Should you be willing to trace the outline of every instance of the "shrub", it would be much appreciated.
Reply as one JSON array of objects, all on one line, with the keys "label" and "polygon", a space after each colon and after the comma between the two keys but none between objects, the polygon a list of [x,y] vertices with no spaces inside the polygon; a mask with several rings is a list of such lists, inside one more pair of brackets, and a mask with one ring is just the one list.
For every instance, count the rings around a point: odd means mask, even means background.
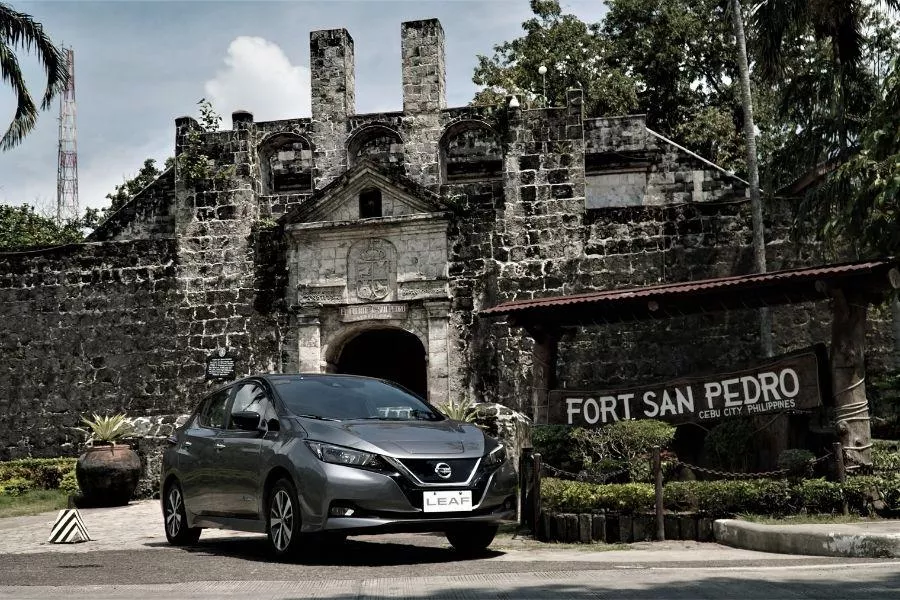
[{"label": "shrub", "polygon": [[[785,480],[765,480],[676,481],[667,483],[663,489],[665,510],[678,512],[693,511],[715,518],[729,517],[744,513],[782,516],[799,513],[803,509],[815,513],[833,513],[840,510],[845,496],[853,512],[865,514],[871,513],[870,496],[882,499],[888,509],[900,509],[900,477],[859,476],[850,478],[845,485],[820,479],[812,479],[796,482]],[[545,509],[564,512],[591,512],[601,510],[627,512],[652,510],[655,504],[654,488],[647,484],[610,484],[602,485],[545,478],[542,482],[542,504]]]},{"label": "shrub", "polygon": [[676,429],[671,425],[657,419],[619,421],[596,429],[573,428],[571,435],[574,440],[582,458],[584,468],[590,472],[601,473],[624,468],[628,470],[631,481],[649,482],[652,476],[649,458],[653,447],[667,448],[674,437]]},{"label": "shrub", "polygon": [[73,469],[65,474],[60,482],[59,490],[71,495],[76,495],[81,491],[76,476],[75,470]]},{"label": "shrub", "polygon": [[875,470],[900,470],[900,441],[888,440],[877,440],[873,440],[872,455],[873,466]]},{"label": "shrub", "polygon": [[750,467],[749,458],[754,455],[753,448],[753,439],[754,433],[751,423],[744,419],[734,419],[724,421],[711,429],[704,440],[704,451],[711,463],[721,469],[736,472],[746,472]]},{"label": "shrub", "polygon": [[21,459],[0,463],[0,487],[5,486],[7,482],[20,479],[29,482],[30,489],[56,489],[66,473],[74,470],[77,459],[73,458],[39,458],[35,459]]},{"label": "shrub", "polygon": [[813,467],[812,461],[815,461],[815,455],[810,451],[803,449],[787,449],[780,453],[777,462],[778,470],[787,470],[789,476],[799,477],[812,475]]},{"label": "shrub", "polygon": [[578,450],[571,436],[571,427],[563,425],[535,425],[532,430],[532,440],[534,452],[541,454],[543,462],[562,469],[578,471],[582,468],[582,462],[578,454]]},{"label": "shrub", "polygon": [[477,416],[477,409],[468,398],[461,398],[458,402],[454,402],[452,399],[442,404],[437,405],[438,410],[450,419],[467,422],[474,422]]},{"label": "shrub", "polygon": [[21,477],[15,477],[0,481],[0,495],[13,496],[17,496],[25,492],[35,489],[34,483],[31,481]]}]

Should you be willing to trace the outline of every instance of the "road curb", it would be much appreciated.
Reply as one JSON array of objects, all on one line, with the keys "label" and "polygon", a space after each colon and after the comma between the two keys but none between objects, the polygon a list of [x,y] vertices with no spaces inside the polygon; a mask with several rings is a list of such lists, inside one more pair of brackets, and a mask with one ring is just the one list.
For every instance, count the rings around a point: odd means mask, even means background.
[{"label": "road curb", "polygon": [[713,525],[715,540],[721,544],[743,549],[782,554],[795,554],[821,556],[869,558],[900,558],[900,534],[884,533],[840,533],[826,530],[818,531],[803,530],[802,527],[765,525],[746,521],[730,519],[715,520]]}]

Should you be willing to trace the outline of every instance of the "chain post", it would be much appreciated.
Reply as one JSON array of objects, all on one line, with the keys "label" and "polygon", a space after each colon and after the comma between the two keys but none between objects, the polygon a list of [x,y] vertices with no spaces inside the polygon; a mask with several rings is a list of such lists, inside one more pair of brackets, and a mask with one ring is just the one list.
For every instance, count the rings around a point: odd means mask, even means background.
[{"label": "chain post", "polygon": [[663,482],[661,463],[661,451],[659,447],[654,447],[652,451],[652,469],[654,474],[655,488],[655,504],[657,532],[657,541],[665,541],[664,522]]},{"label": "chain post", "polygon": [[[841,442],[833,442],[833,453],[835,458],[836,474],[838,481],[842,486],[842,490],[847,478],[844,457],[843,448]],[[849,515],[849,508],[846,496],[842,491],[842,511],[844,516]]]}]

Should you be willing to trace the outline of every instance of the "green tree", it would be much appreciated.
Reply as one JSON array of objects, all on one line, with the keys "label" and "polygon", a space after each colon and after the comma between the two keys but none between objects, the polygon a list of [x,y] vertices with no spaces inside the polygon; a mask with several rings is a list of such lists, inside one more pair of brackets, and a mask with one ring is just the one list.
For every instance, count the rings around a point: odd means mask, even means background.
[{"label": "green tree", "polygon": [[[633,81],[620,69],[608,61],[609,46],[598,34],[600,26],[586,24],[573,15],[563,13],[558,0],[531,0],[530,7],[535,16],[522,24],[525,35],[494,47],[495,55],[490,58],[479,54],[472,82],[484,88],[476,94],[473,104],[500,104],[508,93],[518,95],[524,106],[565,105],[566,89],[579,88],[584,91],[586,115],[624,114],[636,110],[636,89]],[[542,75],[539,70],[542,66],[546,68],[546,74]]]},{"label": "green tree", "polygon": [[111,204],[105,211],[110,214],[116,211],[126,204],[129,200],[149,185],[165,170],[171,167],[174,162],[174,157],[166,158],[162,172],[156,165],[156,160],[152,158],[147,158],[138,172],[133,178],[126,178],[123,184],[115,186],[114,192],[107,194],[106,198],[110,200]]},{"label": "green tree", "polygon": [[42,65],[47,77],[46,87],[41,102],[41,110],[49,109],[52,102],[65,88],[68,82],[68,71],[66,61],[61,49],[57,48],[46,34],[41,24],[34,21],[31,16],[17,11],[7,4],[0,2],[0,76],[12,88],[16,98],[17,106],[12,122],[0,141],[0,148],[6,151],[18,145],[35,126],[38,114],[38,110],[28,90],[15,53],[19,48],[29,52],[34,51]]},{"label": "green tree", "polygon": [[880,95],[862,131],[858,150],[829,176],[825,183],[804,200],[805,212],[817,215],[816,227],[832,245],[850,246],[854,254],[871,257],[900,255],[900,55],[898,55],[882,85]]},{"label": "green tree", "polygon": [[607,62],[620,65],[633,80],[638,90],[638,111],[646,114],[648,126],[669,136],[716,163],[738,171],[743,171],[744,143],[740,135],[743,124],[740,93],[736,85],[738,77],[736,49],[726,10],[727,0],[608,0],[609,11],[602,22],[601,34],[609,49]]},{"label": "green tree", "polygon": [[[806,20],[778,35],[779,27],[770,27],[767,14],[761,6],[751,23],[760,42],[757,47],[759,70],[768,83],[773,96],[774,108],[780,117],[765,130],[770,140],[766,179],[771,189],[777,189],[826,162],[835,165],[847,159],[857,145],[872,106],[876,103],[880,87],[884,80],[887,66],[900,49],[897,23],[871,2],[857,6],[858,12],[854,18],[861,30],[858,48],[852,52],[844,49],[842,57],[838,53],[843,44],[816,33],[817,28]],[[847,56],[858,56],[852,66],[840,66]],[[773,55],[771,35],[779,38],[777,54]]]},{"label": "green tree", "polygon": [[53,219],[42,216],[35,212],[35,208],[27,204],[19,206],[0,205],[0,251],[6,252],[38,247],[47,247],[84,241],[79,222],[70,222],[60,226]]}]

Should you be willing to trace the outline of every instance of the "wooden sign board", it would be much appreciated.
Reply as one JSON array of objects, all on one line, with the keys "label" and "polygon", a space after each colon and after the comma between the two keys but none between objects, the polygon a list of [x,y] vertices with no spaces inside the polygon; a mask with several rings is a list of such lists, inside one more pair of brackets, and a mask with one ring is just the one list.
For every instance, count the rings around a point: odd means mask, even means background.
[{"label": "wooden sign board", "polygon": [[551,390],[547,397],[547,404],[536,411],[535,424],[559,424],[583,427],[596,427],[627,419],[657,419],[675,424],[718,420],[723,418],[813,409],[822,405],[823,394],[827,387],[827,355],[824,345],[819,345],[773,358],[749,368],[729,373],[683,378],[661,383],[627,389],[595,391]]}]

